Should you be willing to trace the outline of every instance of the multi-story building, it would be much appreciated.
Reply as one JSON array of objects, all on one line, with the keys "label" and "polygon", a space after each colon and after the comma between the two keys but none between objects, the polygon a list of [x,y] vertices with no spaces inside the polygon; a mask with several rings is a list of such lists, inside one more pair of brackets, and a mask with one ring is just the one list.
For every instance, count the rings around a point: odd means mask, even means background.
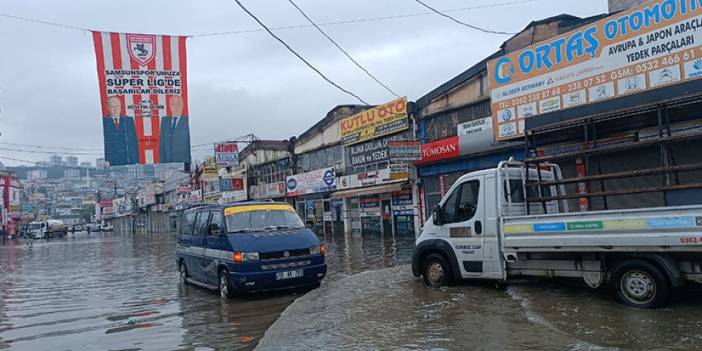
[{"label": "multi-story building", "polygon": [[51,155],[49,158],[49,165],[52,166],[56,167],[57,166],[61,166],[63,165],[63,161],[61,156],[57,155]]},{"label": "multi-story building", "polygon": [[77,167],[78,165],[78,157],[74,156],[66,156],[63,165],[67,167]]}]

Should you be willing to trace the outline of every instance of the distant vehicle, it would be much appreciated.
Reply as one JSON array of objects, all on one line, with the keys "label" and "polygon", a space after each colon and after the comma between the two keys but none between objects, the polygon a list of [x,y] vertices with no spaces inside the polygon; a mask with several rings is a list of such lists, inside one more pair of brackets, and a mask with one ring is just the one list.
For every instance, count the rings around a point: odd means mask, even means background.
[{"label": "distant vehicle", "polygon": [[251,292],[287,289],[301,287],[317,287],[326,274],[325,247],[314,233],[307,228],[291,206],[284,203],[258,202],[246,202],[232,205],[215,205],[186,210],[183,215],[181,230],[178,236],[176,263],[179,270],[181,282],[188,283],[219,291],[222,297],[230,298],[237,292]]},{"label": "distant vehicle", "polygon": [[102,225],[101,229],[103,232],[112,231],[114,230],[114,228],[112,224],[106,223]]},{"label": "distant vehicle", "polygon": [[[665,306],[675,289],[689,282],[702,283],[700,264],[702,260],[702,206],[665,207],[568,213],[568,203],[556,194],[565,193],[560,168],[549,163],[547,170],[530,167],[515,161],[503,161],[496,168],[469,173],[459,178],[446,194],[427,222],[418,238],[412,260],[412,269],[415,276],[422,276],[427,285],[437,287],[462,279],[486,279],[504,282],[513,277],[561,277],[580,278],[593,289],[609,283],[617,300],[626,305],[643,308]],[[546,185],[532,186],[534,179],[542,179]],[[539,195],[546,200],[537,201]]]},{"label": "distant vehicle", "polygon": [[90,232],[97,232],[101,231],[102,227],[97,223],[90,223],[86,225],[86,230]]},{"label": "distant vehicle", "polygon": [[48,221],[35,222],[31,222],[28,227],[28,237],[34,239],[44,239],[65,237],[69,228],[60,220],[46,220]]},{"label": "distant vehicle", "polygon": [[81,225],[75,225],[73,228],[74,231],[79,232],[84,230],[84,227]]}]

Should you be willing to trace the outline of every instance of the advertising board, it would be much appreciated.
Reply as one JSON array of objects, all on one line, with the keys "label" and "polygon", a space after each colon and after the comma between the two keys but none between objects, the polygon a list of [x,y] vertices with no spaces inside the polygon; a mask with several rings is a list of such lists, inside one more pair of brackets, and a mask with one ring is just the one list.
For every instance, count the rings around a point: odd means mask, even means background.
[{"label": "advertising board", "polygon": [[382,136],[392,134],[409,128],[409,121],[407,111],[407,98],[403,97],[384,104],[367,110],[347,118],[340,121],[340,133],[343,145],[350,145],[372,139]]},{"label": "advertising board", "polygon": [[492,60],[488,64],[495,140],[502,140],[524,136],[525,119],[548,113],[599,102],[683,82],[702,78],[702,30],[702,5],[696,0],[653,0],[537,44]]},{"label": "advertising board", "polygon": [[286,187],[288,196],[296,196],[321,192],[332,191],[337,188],[336,175],[333,167],[329,167],[305,173],[288,176],[286,180]]}]

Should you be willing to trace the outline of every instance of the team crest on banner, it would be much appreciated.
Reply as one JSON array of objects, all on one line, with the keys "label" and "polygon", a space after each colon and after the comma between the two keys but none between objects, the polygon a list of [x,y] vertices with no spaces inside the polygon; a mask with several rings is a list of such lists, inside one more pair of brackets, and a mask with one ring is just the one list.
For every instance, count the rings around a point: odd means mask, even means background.
[{"label": "team crest on banner", "polygon": [[145,66],[154,59],[156,48],[156,39],[155,35],[127,34],[127,40],[129,48],[129,55],[141,65]]}]

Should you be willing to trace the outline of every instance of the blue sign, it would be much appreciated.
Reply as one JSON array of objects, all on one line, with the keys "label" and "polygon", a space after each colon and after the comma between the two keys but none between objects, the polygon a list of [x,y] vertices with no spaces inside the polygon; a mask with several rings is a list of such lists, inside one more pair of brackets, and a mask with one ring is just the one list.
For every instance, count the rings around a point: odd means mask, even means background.
[{"label": "blue sign", "polygon": [[565,223],[543,223],[539,224],[533,224],[533,228],[534,232],[550,232],[565,231],[566,227]]},{"label": "blue sign", "polygon": [[289,178],[287,181],[287,188],[290,190],[295,190],[295,189],[297,186],[297,181],[293,178]]},{"label": "blue sign", "polygon": [[331,186],[334,184],[335,180],[335,172],[332,170],[327,170],[324,175],[323,177],[323,181],[329,186]]}]

